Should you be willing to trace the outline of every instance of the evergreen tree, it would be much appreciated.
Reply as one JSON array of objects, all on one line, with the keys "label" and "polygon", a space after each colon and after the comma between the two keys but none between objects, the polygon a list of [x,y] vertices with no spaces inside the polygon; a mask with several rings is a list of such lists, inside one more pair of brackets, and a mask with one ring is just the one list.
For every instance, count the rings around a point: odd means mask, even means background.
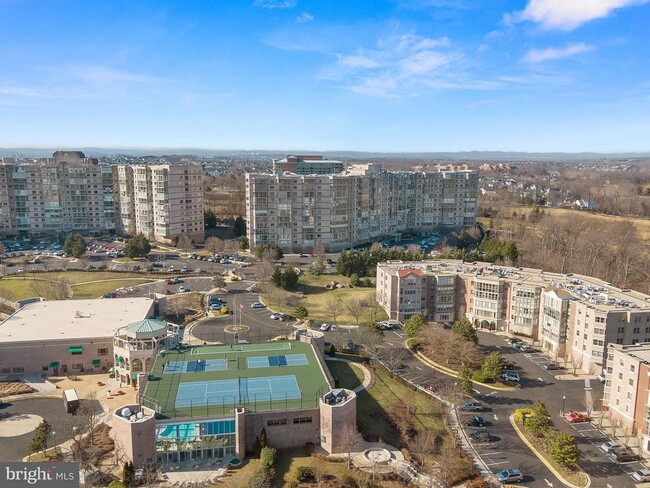
[{"label": "evergreen tree", "polygon": [[547,440],[547,449],[550,456],[560,465],[566,467],[574,467],[579,462],[579,451],[575,437],[564,432],[554,431],[550,431]]},{"label": "evergreen tree", "polygon": [[86,253],[87,244],[80,234],[76,233],[71,233],[67,237],[63,247],[63,251],[67,254],[79,259],[81,257]]},{"label": "evergreen tree", "polygon": [[268,440],[266,432],[264,427],[263,427],[260,433],[260,446],[262,449],[268,447]]},{"label": "evergreen tree", "polygon": [[473,374],[470,368],[463,364],[459,369],[457,381],[457,384],[461,391],[466,394],[471,394],[473,390],[472,378]]},{"label": "evergreen tree", "polygon": [[46,451],[48,447],[48,442],[53,430],[50,424],[46,420],[42,420],[39,424],[35,430],[32,438],[28,447],[28,453],[33,454],[40,451]]},{"label": "evergreen tree", "polygon": [[131,488],[136,485],[135,472],[134,464],[131,462],[126,462],[123,467],[122,478],[122,482],[125,488]]},{"label": "evergreen tree", "polygon": [[404,327],[404,332],[410,337],[417,337],[421,328],[425,323],[424,315],[420,314],[414,314],[407,322]]},{"label": "evergreen tree", "polygon": [[469,320],[466,317],[460,320],[453,323],[452,330],[458,334],[466,340],[473,342],[478,345],[478,337],[476,331]]},{"label": "evergreen tree", "polygon": [[294,317],[295,317],[300,320],[303,320],[307,318],[309,314],[307,308],[303,306],[298,306],[293,312]]},{"label": "evergreen tree", "polygon": [[245,251],[249,246],[249,238],[245,235],[243,235],[239,237],[238,241],[240,250]]},{"label": "evergreen tree", "polygon": [[499,351],[492,351],[484,360],[481,367],[481,372],[484,379],[488,379],[494,380],[498,379],[500,375],[502,370],[503,362],[501,355]]},{"label": "evergreen tree", "polygon": [[212,229],[212,228],[216,228],[217,224],[217,218],[215,212],[210,209],[208,209],[204,214],[204,222],[205,228]]},{"label": "evergreen tree", "polygon": [[138,257],[143,257],[150,253],[152,247],[147,238],[142,234],[138,234],[132,238],[128,241],[124,248],[124,255],[132,259]]},{"label": "evergreen tree", "polygon": [[243,236],[246,235],[246,222],[242,216],[238,216],[235,220],[233,226],[233,233],[235,237]]}]

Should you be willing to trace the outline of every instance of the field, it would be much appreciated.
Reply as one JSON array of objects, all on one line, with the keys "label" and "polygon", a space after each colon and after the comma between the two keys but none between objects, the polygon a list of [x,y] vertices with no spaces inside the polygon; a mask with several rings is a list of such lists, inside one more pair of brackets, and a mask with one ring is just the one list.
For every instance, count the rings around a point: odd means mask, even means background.
[{"label": "field", "polygon": [[35,390],[26,384],[18,381],[8,381],[4,382],[0,382],[0,398],[14,395],[21,394],[31,393],[35,391]]},{"label": "field", "polygon": [[[303,296],[298,303],[308,309],[310,319],[335,322],[343,324],[356,324],[355,319],[345,305],[352,300],[365,300],[371,302],[375,300],[376,292],[374,287],[362,287],[348,288],[349,278],[338,274],[331,274],[315,276],[306,273],[300,276],[300,286],[304,289]],[[291,293],[282,290],[276,289],[273,294],[264,296],[265,302],[273,308],[286,313],[291,313],[295,307],[285,305],[284,301]],[[325,286],[333,281],[336,281],[347,286],[345,288],[335,289],[329,289]],[[383,309],[377,309],[376,320],[384,320],[388,318]],[[368,322],[370,313],[366,311],[360,318],[360,323]],[[336,307],[337,315],[335,321],[332,312],[333,307]]]},{"label": "field", "polygon": [[6,277],[0,280],[0,295],[9,300],[14,301],[36,296],[32,286],[35,280],[66,280],[71,284],[75,299],[83,299],[96,298],[119,287],[128,287],[161,279],[163,276],[131,273],[93,272],[71,271],[69,272],[53,272],[33,274],[27,274],[16,277]]},{"label": "field", "polygon": [[[618,216],[594,213],[572,209],[542,207],[545,214],[568,218],[579,217],[592,220],[594,228],[604,222],[631,222],[636,229],[641,239],[650,244],[650,219],[646,219],[628,216]],[[498,220],[502,222],[502,226],[506,226],[505,222],[511,219],[512,213],[515,212],[519,215],[523,214],[529,214],[535,208],[530,206],[505,206],[500,208],[499,215],[495,218],[484,217],[479,219],[483,224],[487,224],[491,220]]]}]

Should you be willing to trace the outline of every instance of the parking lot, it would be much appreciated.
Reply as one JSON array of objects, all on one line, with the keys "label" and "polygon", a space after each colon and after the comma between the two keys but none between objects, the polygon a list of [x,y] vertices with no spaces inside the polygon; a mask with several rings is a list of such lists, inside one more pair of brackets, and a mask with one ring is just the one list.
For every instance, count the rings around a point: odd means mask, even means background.
[{"label": "parking lot", "polygon": [[560,364],[561,369],[553,370],[547,370],[544,368],[544,364],[551,363],[558,364],[555,361],[551,360],[538,351],[533,353],[524,353],[523,355],[536,365],[540,368],[539,369],[551,376],[562,374],[566,374],[567,371],[561,367],[562,365]]}]

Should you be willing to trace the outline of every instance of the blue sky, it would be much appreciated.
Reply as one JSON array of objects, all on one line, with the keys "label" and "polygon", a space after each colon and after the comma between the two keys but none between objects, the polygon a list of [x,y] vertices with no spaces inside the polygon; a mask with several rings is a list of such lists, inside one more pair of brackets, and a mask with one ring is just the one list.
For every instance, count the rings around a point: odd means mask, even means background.
[{"label": "blue sky", "polygon": [[274,0],[148,1],[0,0],[3,35],[0,47],[0,146],[192,147],[226,149],[418,151],[502,150],[507,151],[650,151],[650,0]]}]

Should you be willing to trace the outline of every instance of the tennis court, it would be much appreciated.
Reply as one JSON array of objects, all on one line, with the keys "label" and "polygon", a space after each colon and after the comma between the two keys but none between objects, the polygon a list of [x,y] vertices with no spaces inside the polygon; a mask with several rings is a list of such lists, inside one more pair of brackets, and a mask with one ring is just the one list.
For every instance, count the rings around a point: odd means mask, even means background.
[{"label": "tennis court", "polygon": [[271,351],[288,350],[292,348],[292,344],[287,341],[283,342],[262,343],[256,344],[238,344],[228,345],[206,346],[193,349],[191,353],[194,355],[213,354],[217,353],[244,352],[258,352]]},{"label": "tennis court", "polygon": [[181,383],[178,388],[175,404],[176,408],[206,405],[231,404],[238,404],[261,401],[301,399],[301,393],[294,375],[252,378],[241,378],[237,379]]},{"label": "tennis court", "polygon": [[223,371],[227,370],[227,360],[222,358],[217,358],[217,359],[183,361],[171,361],[166,363],[164,367],[163,373],[168,374],[192,372],[217,371]]},{"label": "tennis court", "polygon": [[283,366],[303,366],[308,364],[308,362],[305,354],[293,354],[291,355],[263,356],[249,357],[247,359],[247,366],[249,369],[258,368],[263,368]]}]

